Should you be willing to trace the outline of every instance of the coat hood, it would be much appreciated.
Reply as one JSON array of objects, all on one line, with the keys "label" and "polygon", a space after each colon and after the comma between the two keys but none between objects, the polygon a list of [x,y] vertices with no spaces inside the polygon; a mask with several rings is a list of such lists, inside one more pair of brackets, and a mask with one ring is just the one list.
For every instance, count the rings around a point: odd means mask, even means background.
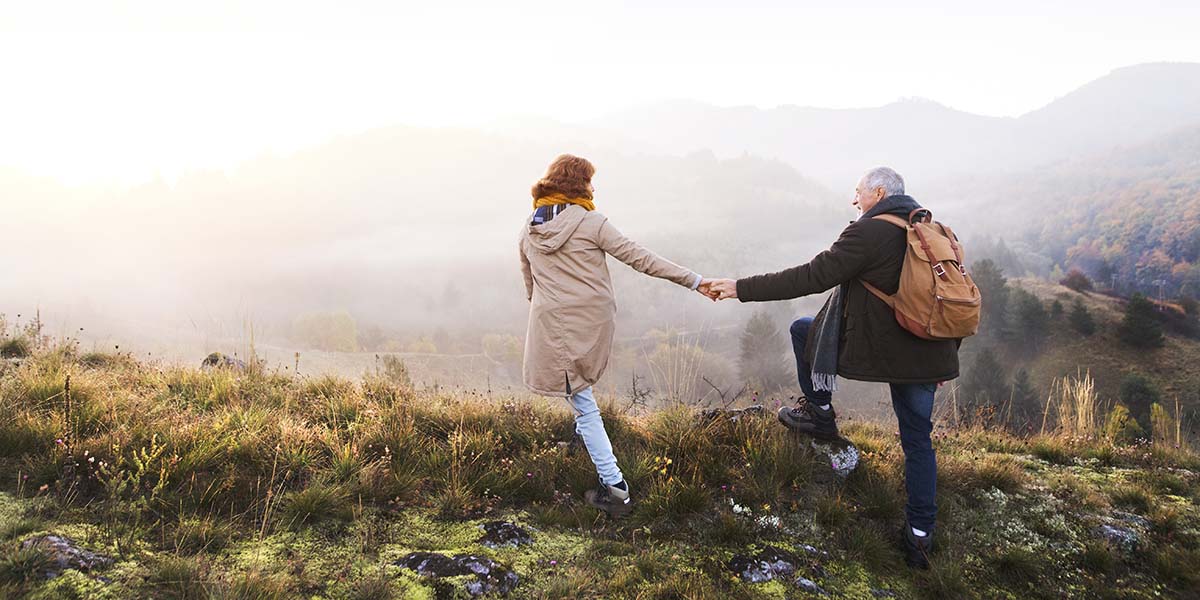
[{"label": "coat hood", "polygon": [[578,206],[571,206],[547,222],[537,225],[527,225],[526,234],[533,248],[544,254],[552,254],[565,244],[579,227],[588,211]]}]

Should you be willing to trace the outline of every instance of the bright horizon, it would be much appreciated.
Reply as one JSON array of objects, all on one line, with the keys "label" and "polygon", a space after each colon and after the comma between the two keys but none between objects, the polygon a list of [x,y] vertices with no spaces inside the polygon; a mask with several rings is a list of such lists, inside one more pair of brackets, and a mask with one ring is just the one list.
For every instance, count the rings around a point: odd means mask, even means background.
[{"label": "bright horizon", "polygon": [[229,1],[202,8],[142,2],[112,2],[98,9],[88,2],[7,8],[0,20],[0,75],[11,92],[0,97],[0,166],[73,183],[135,183],[160,175],[169,180],[189,171],[230,168],[261,155],[288,153],[337,136],[388,125],[475,127],[521,115],[576,123],[632,106],[681,98],[721,106],[853,108],[879,106],[907,97],[926,98],[955,109],[982,115],[1013,117],[1032,111],[1115,69],[1145,62],[1200,62],[1200,40],[1191,26],[1200,20],[1200,5],[1184,1],[1127,7],[1117,2],[1089,3],[1086,9],[1019,1],[986,13],[947,2],[924,2],[899,8],[878,1],[840,8],[756,1],[732,14],[720,2],[628,4],[592,10],[546,2],[523,3],[517,8],[478,2],[433,5],[362,3],[324,10],[271,1],[246,8]]}]

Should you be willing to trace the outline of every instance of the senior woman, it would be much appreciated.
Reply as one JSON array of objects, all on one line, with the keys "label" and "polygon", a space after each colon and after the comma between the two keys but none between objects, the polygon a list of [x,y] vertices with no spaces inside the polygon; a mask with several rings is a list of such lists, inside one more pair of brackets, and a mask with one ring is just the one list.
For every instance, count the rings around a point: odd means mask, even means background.
[{"label": "senior woman", "polygon": [[591,180],[595,170],[587,159],[565,154],[556,158],[532,189],[534,212],[524,225],[520,241],[520,258],[530,309],[524,355],[523,376],[525,384],[538,395],[566,397],[575,412],[576,432],[581,436],[599,475],[599,487],[584,493],[587,503],[613,516],[623,516],[632,510],[630,491],[619,468],[591,388],[603,375],[609,360],[615,328],[616,304],[606,261],[608,254],[642,273],[697,291],[703,280],[699,274],[668,261],[625,237],[600,213],[595,210]]}]

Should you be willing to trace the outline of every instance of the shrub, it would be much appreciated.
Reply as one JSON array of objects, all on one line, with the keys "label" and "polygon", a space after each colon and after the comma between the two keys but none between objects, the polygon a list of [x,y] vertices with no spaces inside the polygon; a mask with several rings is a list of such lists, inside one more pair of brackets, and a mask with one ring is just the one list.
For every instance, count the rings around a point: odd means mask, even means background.
[{"label": "shrub", "polygon": [[1093,335],[1096,331],[1096,324],[1091,314],[1081,301],[1077,299],[1074,303],[1070,314],[1068,318],[1070,324],[1073,329],[1086,337]]},{"label": "shrub", "polygon": [[1093,283],[1082,271],[1073,267],[1059,283],[1077,292],[1087,292],[1093,290]]},{"label": "shrub", "polygon": [[0,358],[25,358],[31,355],[32,351],[30,344],[26,339],[18,337],[6,340],[0,343]]},{"label": "shrub", "polygon": [[1115,443],[1130,443],[1145,436],[1145,432],[1131,414],[1128,408],[1122,404],[1116,404],[1108,413],[1104,427],[1104,434],[1105,438]]},{"label": "shrub", "polygon": [[1160,395],[1158,389],[1146,376],[1135,372],[1125,376],[1121,382],[1118,392],[1118,396],[1121,403],[1128,407],[1134,418],[1146,429],[1145,425],[1149,424],[1151,409],[1153,405],[1160,402]]},{"label": "shrub", "polygon": [[1156,348],[1162,346],[1164,342],[1163,328],[1156,307],[1151,301],[1141,294],[1134,294],[1127,302],[1123,319],[1117,331],[1119,339],[1126,344],[1139,348]]}]

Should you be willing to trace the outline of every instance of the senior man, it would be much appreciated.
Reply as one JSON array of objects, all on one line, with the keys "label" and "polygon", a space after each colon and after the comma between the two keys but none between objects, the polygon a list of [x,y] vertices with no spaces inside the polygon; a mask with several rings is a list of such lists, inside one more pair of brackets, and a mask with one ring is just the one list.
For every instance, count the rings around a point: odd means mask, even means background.
[{"label": "senior man", "polygon": [[920,205],[905,193],[903,177],[888,167],[869,170],[859,181],[852,202],[861,216],[846,227],[832,246],[807,263],[783,271],[738,279],[719,279],[707,284],[705,292],[720,299],[736,298],[743,302],[788,300],[837,288],[815,318],[804,317],[793,322],[790,328],[802,397],[796,408],[783,407],[778,418],[787,428],[826,440],[839,437],[832,401],[838,375],[849,379],[888,383],[904,452],[907,501],[903,541],[909,566],[928,569],[928,556],[933,547],[936,512],[936,458],[931,442],[933,402],[938,383],[959,377],[958,344],[955,340],[932,341],[919,338],[900,327],[890,306],[863,287],[864,280],[887,294],[897,293],[907,241],[905,229],[874,216],[896,214],[906,219]]}]

